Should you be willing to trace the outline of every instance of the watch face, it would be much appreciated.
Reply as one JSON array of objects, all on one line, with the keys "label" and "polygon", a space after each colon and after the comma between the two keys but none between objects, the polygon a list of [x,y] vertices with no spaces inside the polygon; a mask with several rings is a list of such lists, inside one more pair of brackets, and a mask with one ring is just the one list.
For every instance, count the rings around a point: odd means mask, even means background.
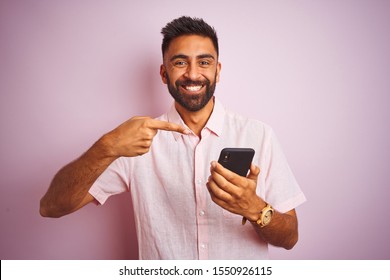
[{"label": "watch face", "polygon": [[268,224],[271,220],[272,215],[272,211],[270,210],[266,212],[263,217],[263,223],[264,225]]}]

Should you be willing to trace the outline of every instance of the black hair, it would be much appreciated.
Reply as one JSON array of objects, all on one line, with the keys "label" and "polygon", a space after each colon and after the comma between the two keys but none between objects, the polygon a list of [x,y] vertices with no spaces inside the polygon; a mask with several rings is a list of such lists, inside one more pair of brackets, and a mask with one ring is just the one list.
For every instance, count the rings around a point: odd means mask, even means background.
[{"label": "black hair", "polygon": [[187,35],[198,35],[210,38],[218,55],[219,55],[218,36],[217,38],[216,30],[202,19],[200,18],[193,18],[186,16],[182,16],[170,22],[164,27],[162,28],[161,33],[163,35],[162,48],[162,53],[163,57],[169,46],[172,40],[180,36]]}]

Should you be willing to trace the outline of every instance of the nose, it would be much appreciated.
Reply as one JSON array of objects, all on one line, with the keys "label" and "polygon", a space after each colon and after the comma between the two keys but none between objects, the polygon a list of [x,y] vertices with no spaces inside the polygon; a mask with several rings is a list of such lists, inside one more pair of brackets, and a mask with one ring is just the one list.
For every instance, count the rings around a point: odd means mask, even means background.
[{"label": "nose", "polygon": [[189,63],[188,67],[187,68],[185,73],[185,77],[192,80],[196,80],[199,79],[200,75],[200,73],[197,65],[195,64],[197,63]]}]

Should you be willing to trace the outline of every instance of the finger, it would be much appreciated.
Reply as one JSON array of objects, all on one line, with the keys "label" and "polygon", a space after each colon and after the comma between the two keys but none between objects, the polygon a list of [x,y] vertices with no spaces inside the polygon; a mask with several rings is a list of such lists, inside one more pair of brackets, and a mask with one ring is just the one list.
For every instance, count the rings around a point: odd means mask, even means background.
[{"label": "finger", "polygon": [[237,188],[236,186],[231,183],[224,177],[219,173],[213,170],[212,169],[210,179],[215,183],[217,187],[230,194],[234,193]]},{"label": "finger", "polygon": [[247,177],[249,179],[257,181],[257,179],[260,173],[260,168],[252,163],[250,169],[250,171]]},{"label": "finger", "polygon": [[135,116],[130,119],[131,120],[138,120],[147,119],[151,119],[151,117],[145,116]]},{"label": "finger", "polygon": [[165,130],[166,131],[173,131],[178,132],[184,134],[188,134],[190,133],[189,129],[186,128],[178,124],[168,122],[154,119],[151,119],[149,123],[149,127],[153,129]]},{"label": "finger", "polygon": [[223,208],[227,210],[229,206],[229,205],[226,201],[222,200],[211,193],[210,194],[211,198],[214,203]]},{"label": "finger", "polygon": [[207,184],[206,184],[211,196],[213,199],[214,202],[216,198],[217,199],[220,201],[227,202],[231,200],[231,195],[219,187],[219,185],[212,179],[210,179]]},{"label": "finger", "polygon": [[211,181],[207,183],[207,187],[209,191],[212,201],[224,209],[233,213],[234,213],[238,214],[237,208],[235,206],[235,201],[233,197],[229,194],[225,192],[217,186],[215,184],[213,181]]},{"label": "finger", "polygon": [[234,185],[239,185],[242,181],[242,177],[239,175],[222,166],[221,164],[215,161],[214,161],[212,162],[211,163],[211,171],[213,171],[219,174]]}]

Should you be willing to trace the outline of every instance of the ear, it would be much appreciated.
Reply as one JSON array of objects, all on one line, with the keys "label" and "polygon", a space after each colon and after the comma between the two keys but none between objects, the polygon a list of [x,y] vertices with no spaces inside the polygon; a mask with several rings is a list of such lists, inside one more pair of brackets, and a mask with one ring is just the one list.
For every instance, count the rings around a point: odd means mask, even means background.
[{"label": "ear", "polygon": [[164,65],[162,64],[160,67],[160,75],[163,83],[166,84],[167,84],[166,71],[166,69]]},{"label": "ear", "polygon": [[220,62],[219,61],[217,65],[216,76],[216,82],[219,82],[220,78],[220,74],[221,68],[222,66]]}]

